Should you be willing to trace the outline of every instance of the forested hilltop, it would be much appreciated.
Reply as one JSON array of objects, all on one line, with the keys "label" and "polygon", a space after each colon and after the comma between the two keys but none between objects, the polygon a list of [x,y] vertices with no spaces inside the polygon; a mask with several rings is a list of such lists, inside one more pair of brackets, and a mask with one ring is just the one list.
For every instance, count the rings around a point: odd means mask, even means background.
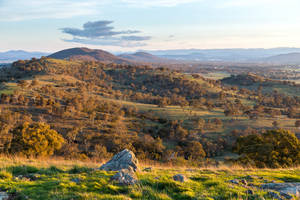
[{"label": "forested hilltop", "polygon": [[[0,122],[1,126],[1,152],[7,154],[41,157],[54,155],[70,159],[86,160],[90,159],[103,160],[125,149],[131,149],[140,160],[148,160],[179,165],[219,165],[220,163],[250,165],[257,167],[288,167],[300,165],[300,152],[299,132],[300,123],[300,98],[298,94],[299,89],[297,85],[276,81],[276,91],[272,86],[272,81],[266,80],[247,74],[242,77],[231,77],[222,81],[204,78],[198,74],[188,74],[162,67],[154,68],[146,65],[110,64],[94,61],[64,60],[42,57],[41,59],[21,60],[13,63],[11,67],[1,68],[0,78],[1,108]],[[278,90],[281,86],[285,91]]]}]

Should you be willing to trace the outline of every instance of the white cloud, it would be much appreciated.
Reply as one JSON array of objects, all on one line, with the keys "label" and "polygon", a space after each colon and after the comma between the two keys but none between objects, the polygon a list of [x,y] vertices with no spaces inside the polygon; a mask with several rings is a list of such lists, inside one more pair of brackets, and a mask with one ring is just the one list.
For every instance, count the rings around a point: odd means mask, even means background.
[{"label": "white cloud", "polygon": [[82,1],[60,0],[2,0],[0,3],[0,21],[18,21],[31,19],[50,18],[55,18],[59,19],[64,18],[69,18],[75,16],[89,15],[97,13],[97,6],[103,4],[96,1],[97,0]]},{"label": "white cloud", "polygon": [[83,16],[99,14],[104,5],[108,6],[109,5],[135,6],[140,7],[170,7],[182,4],[184,4],[203,1],[201,0],[0,0],[0,21],[18,21],[34,19],[49,18],[54,18],[59,19],[68,18],[76,16]]},{"label": "white cloud", "polygon": [[63,41],[68,42],[82,44],[99,46],[103,46],[126,47],[139,47],[146,46],[147,44],[143,42],[140,42],[124,40],[122,38],[110,37],[104,39],[100,39],[78,38],[76,37],[72,39],[63,39]]},{"label": "white cloud", "polygon": [[275,5],[282,5],[284,6],[289,5],[296,3],[298,4],[300,2],[297,0],[226,0],[221,3],[217,5],[220,7],[250,7],[261,6],[272,7]]},{"label": "white cloud", "polygon": [[182,4],[192,3],[195,2],[200,2],[204,0],[120,0],[124,3],[135,6],[142,7],[169,7],[176,6]]},{"label": "white cloud", "polygon": [[150,40],[152,38],[149,36],[136,35],[142,32],[135,30],[130,30],[116,31],[114,26],[112,26],[113,21],[101,21],[88,22],[84,24],[82,29],[74,28],[61,28],[62,32],[73,36],[73,39],[69,40],[70,39],[63,39],[63,41],[68,42],[85,44],[94,45],[112,46],[127,47],[133,47],[144,46],[147,44],[143,42]]}]

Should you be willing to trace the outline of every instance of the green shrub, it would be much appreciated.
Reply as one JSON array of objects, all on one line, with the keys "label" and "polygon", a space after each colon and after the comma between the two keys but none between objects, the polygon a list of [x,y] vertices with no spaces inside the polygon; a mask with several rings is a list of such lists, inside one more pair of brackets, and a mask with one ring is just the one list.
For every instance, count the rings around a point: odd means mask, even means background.
[{"label": "green shrub", "polygon": [[75,174],[84,173],[88,173],[92,171],[92,169],[85,167],[75,166],[67,172],[71,173],[69,174]]},{"label": "green shrub", "polygon": [[292,132],[284,130],[271,130],[267,131],[261,135],[250,135],[242,137],[238,139],[234,149],[237,153],[243,155],[242,157],[237,160],[241,163],[253,165],[257,167],[268,167],[272,168],[296,166],[300,164],[300,142],[298,138]]},{"label": "green shrub", "polygon": [[36,173],[40,170],[39,169],[33,166],[28,166],[24,165],[22,166],[14,166],[10,168],[11,171],[14,176],[23,175],[27,175],[32,173]]},{"label": "green shrub", "polygon": [[51,166],[50,168],[44,168],[39,171],[40,174],[50,175],[54,175],[60,173],[61,173],[64,171],[60,169],[55,166]]},{"label": "green shrub", "polygon": [[12,179],[12,174],[10,172],[4,171],[0,171],[0,179]]}]

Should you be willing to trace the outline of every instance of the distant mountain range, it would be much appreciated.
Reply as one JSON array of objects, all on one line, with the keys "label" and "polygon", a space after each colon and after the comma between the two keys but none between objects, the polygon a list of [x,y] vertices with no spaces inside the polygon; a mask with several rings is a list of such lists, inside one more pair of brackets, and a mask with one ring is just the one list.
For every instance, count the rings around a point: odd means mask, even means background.
[{"label": "distant mountain range", "polygon": [[167,63],[172,62],[172,60],[165,58],[160,57],[152,55],[152,54],[144,52],[136,52],[138,53],[128,54],[123,54],[119,55],[119,57],[130,60],[138,62],[156,63]]},{"label": "distant mountain range", "polygon": [[275,63],[290,64],[300,64],[300,53],[289,53],[287,54],[282,54],[266,58],[261,61],[264,62],[273,63],[277,64]]},{"label": "distant mountain range", "polygon": [[[261,62],[265,60],[269,61],[275,56],[286,54],[296,53],[300,53],[300,48],[276,48],[268,49],[259,48],[255,49],[187,49],[167,50],[149,51],[145,51],[147,52],[160,57],[171,59],[181,60],[196,61],[210,61],[231,62]],[[296,58],[297,63],[300,63],[300,59]]]},{"label": "distant mountain range", "polygon": [[97,61],[121,63],[173,63],[176,61],[184,62],[188,61],[209,62],[225,62],[248,63],[262,63],[285,64],[300,64],[300,48],[284,48],[262,49],[185,49],[169,50],[147,51],[141,51],[134,53],[128,53],[117,55],[101,50],[84,48],[72,48],[57,52],[53,54],[49,55],[49,53],[37,52],[28,52],[20,50],[16,51],[0,52],[0,63],[9,63],[21,59],[31,59],[32,57],[39,58],[42,56],[47,56],[59,59],[75,59]]},{"label": "distant mountain range", "polygon": [[40,57],[49,55],[49,53],[41,52],[29,52],[21,50],[11,50],[13,51],[1,52],[0,53],[0,63],[9,63],[18,60],[25,60],[30,59],[34,57],[36,58],[40,58]]}]

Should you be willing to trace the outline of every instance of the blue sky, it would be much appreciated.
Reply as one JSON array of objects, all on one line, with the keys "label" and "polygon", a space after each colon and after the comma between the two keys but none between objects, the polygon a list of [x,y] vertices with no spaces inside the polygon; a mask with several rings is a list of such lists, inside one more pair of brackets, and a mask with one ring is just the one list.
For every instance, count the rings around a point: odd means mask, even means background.
[{"label": "blue sky", "polygon": [[162,49],[182,49],[197,48],[201,49],[214,48],[260,48],[283,47],[300,47],[300,0],[294,0],[83,0],[0,0],[0,51],[5,51],[13,49],[20,49],[32,51],[42,51],[51,52],[72,47],[84,46],[92,48],[99,48],[111,51],[135,51],[141,49],[149,50]]}]

